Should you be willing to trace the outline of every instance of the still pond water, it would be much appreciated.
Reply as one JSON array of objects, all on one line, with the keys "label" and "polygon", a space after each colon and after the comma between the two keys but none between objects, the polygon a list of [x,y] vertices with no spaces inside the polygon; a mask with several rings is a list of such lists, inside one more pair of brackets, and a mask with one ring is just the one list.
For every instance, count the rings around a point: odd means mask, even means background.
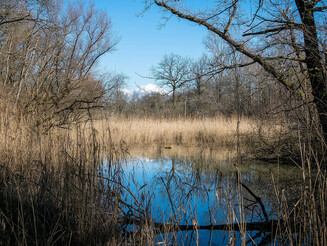
[{"label": "still pond water", "polygon": [[[207,225],[228,224],[242,222],[256,222],[265,220],[262,209],[255,201],[254,197],[241,186],[239,180],[257,196],[261,198],[266,211],[270,219],[276,218],[277,209],[279,205],[276,197],[284,197],[290,203],[296,200],[298,189],[297,181],[301,175],[298,168],[293,166],[282,166],[275,163],[246,162],[236,165],[228,156],[222,157],[204,156],[200,153],[190,156],[170,154],[168,150],[158,155],[150,157],[143,154],[133,154],[119,164],[123,174],[122,184],[125,188],[121,198],[135,208],[145,212],[154,222],[187,225]],[[237,246],[241,244],[240,236],[238,232],[199,230],[197,231],[182,231],[174,233],[157,234],[155,238],[156,244],[168,245],[172,244],[181,245],[227,245],[235,238]],[[255,245],[261,242],[264,237],[270,235],[253,231],[247,231],[246,240],[249,245]]]}]

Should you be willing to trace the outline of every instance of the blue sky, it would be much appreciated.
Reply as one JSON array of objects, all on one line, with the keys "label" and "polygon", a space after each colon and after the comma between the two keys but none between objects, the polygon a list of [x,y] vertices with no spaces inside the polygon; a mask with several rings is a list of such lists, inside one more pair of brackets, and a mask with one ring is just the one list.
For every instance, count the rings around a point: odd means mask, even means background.
[{"label": "blue sky", "polygon": [[114,52],[108,54],[100,60],[100,65],[105,71],[123,73],[129,77],[126,89],[134,90],[138,87],[135,85],[142,86],[156,82],[143,78],[139,77],[136,73],[146,76],[150,75],[151,66],[157,64],[165,54],[175,53],[184,56],[196,59],[200,57],[205,51],[203,41],[207,34],[206,29],[197,25],[173,17],[165,26],[160,29],[159,27],[164,21],[159,7],[154,6],[142,16],[138,17],[137,15],[142,12],[144,6],[142,0],[95,0],[95,7],[106,12],[111,19],[114,34],[121,39]]}]

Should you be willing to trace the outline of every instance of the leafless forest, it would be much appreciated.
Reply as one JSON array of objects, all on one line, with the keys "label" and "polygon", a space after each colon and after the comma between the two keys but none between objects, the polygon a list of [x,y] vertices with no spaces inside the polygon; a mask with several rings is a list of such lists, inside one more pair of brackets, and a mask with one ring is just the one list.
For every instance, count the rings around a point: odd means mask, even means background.
[{"label": "leafless forest", "polygon": [[[154,64],[147,78],[162,88],[162,92],[124,93],[127,77],[118,73],[105,73],[99,69],[99,61],[104,55],[114,51],[120,40],[113,34],[110,17],[87,2],[68,2],[53,0],[1,0],[0,6],[0,245],[152,245],[157,235],[182,231],[214,230],[237,231],[241,236],[240,245],[327,245],[326,197],[327,191],[326,175],[327,121],[327,0],[250,1],[232,0],[218,1],[202,10],[195,9],[188,1],[164,0],[142,0],[145,15],[150,7],[161,10],[164,21],[174,16],[207,29],[209,34],[204,41],[207,52],[198,60],[172,53],[166,54],[158,64]],[[202,154],[220,150],[232,152],[231,161],[236,167],[233,187],[239,192],[236,198],[243,201],[246,192],[254,204],[238,203],[238,211],[250,210],[255,206],[261,209],[262,219],[254,222],[234,220],[234,213],[229,210],[229,216],[224,223],[205,225],[186,225],[174,218],[168,223],[159,223],[152,220],[145,196],[137,195],[122,183],[123,170],[119,163],[132,153],[134,148],[163,150],[182,148],[200,148]],[[240,172],[243,160],[258,160],[277,165],[290,165],[298,168],[302,175],[296,183],[300,194],[289,203],[285,198],[284,190],[279,190],[278,179],[272,175],[275,186],[271,188],[277,208],[274,216],[268,215],[261,199],[250,186],[242,181]],[[246,239],[247,231],[257,231],[262,242]],[[171,177],[162,182],[168,193]],[[131,203],[122,197],[126,192],[135,200]],[[244,5],[250,3],[252,7],[251,15]],[[162,241],[162,245],[171,245],[170,241]],[[108,167],[105,171],[101,168],[104,162]],[[213,173],[215,169],[211,167],[206,172]]]}]

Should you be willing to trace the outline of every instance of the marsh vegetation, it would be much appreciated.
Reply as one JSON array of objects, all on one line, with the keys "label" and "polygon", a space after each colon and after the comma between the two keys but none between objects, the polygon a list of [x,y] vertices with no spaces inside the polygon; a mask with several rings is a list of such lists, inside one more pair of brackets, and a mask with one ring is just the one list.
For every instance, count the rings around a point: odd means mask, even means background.
[{"label": "marsh vegetation", "polygon": [[[135,245],[152,243],[184,245],[208,244],[246,241],[250,245],[272,242],[277,244],[292,243],[311,243],[316,236],[307,231],[316,225],[317,241],[321,240],[325,232],[321,214],[324,210],[326,184],[323,178],[323,170],[312,168],[305,163],[301,166],[287,165],[275,161],[270,163],[254,161],[253,156],[241,156],[243,162],[238,162],[238,156],[235,150],[236,138],[235,131],[223,131],[223,121],[208,119],[206,125],[193,120],[183,120],[192,127],[183,130],[176,128],[177,121],[153,123],[160,128],[149,128],[154,120],[143,120],[138,131],[135,127],[140,120],[135,120],[135,126],[114,125],[115,121],[98,120],[72,126],[68,129],[53,129],[46,134],[39,134],[32,132],[27,123],[8,116],[2,118],[1,133],[1,143],[3,147],[1,151],[1,241],[6,244],[58,244],[100,244]],[[253,137],[251,141],[241,141],[241,150],[245,152],[254,141],[257,129],[247,125],[241,132],[245,139]],[[216,128],[222,141],[214,141],[210,136],[214,135]],[[210,125],[213,121],[216,126],[210,133]],[[124,124],[133,124],[133,120],[128,120]],[[119,131],[118,127],[130,130]],[[142,132],[144,128],[153,130]],[[272,131],[285,131],[278,128]],[[130,134],[134,131],[141,135]],[[267,139],[271,132],[267,130]],[[193,127],[194,135],[190,132]]]},{"label": "marsh vegetation", "polygon": [[[326,1],[271,1],[267,3],[259,2],[256,15],[248,23],[250,28],[239,37],[232,39],[231,29],[242,26],[242,15],[238,11],[241,1],[225,1],[213,11],[205,10],[199,16],[177,1],[143,1],[145,8],[156,5],[177,16],[205,27],[211,32],[205,42],[209,53],[198,61],[187,59],[175,54],[166,55],[151,71],[151,78],[164,88],[162,92],[128,96],[122,90],[126,77],[121,74],[102,74],[97,64],[100,57],[113,50],[118,42],[111,32],[111,22],[105,13],[97,11],[92,4],[73,3],[65,4],[60,1],[21,1],[7,0],[0,3],[0,245],[220,245],[327,245],[326,120],[326,16]],[[256,45],[247,40],[239,41],[250,36],[258,41]],[[220,30],[220,17],[224,17],[224,31]],[[267,39],[258,37],[268,34]]]}]

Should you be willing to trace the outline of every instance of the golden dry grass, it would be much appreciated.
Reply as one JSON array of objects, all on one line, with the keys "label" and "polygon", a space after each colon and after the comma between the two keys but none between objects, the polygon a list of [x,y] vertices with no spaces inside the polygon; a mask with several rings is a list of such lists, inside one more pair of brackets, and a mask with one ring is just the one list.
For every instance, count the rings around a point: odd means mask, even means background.
[{"label": "golden dry grass", "polygon": [[109,170],[103,177],[98,174],[99,166],[103,164],[102,158],[105,148],[88,124],[73,126],[69,129],[54,129],[46,133],[38,132],[30,121],[18,116],[16,112],[0,110],[0,245],[22,245],[49,244],[85,245],[98,244],[114,230],[117,218],[113,200],[114,189],[110,183],[104,186],[105,178],[111,177]]},{"label": "golden dry grass", "polygon": [[[119,118],[115,118],[107,120],[99,120],[94,123],[94,125],[98,132],[103,132],[104,127],[110,129],[111,136],[112,140],[115,145],[122,144],[129,146],[145,146],[149,145],[168,146],[172,145],[193,146],[202,146],[214,148],[218,147],[227,146],[232,147],[236,142],[236,136],[237,120],[234,118],[229,119],[223,118],[188,119],[154,119],[146,118],[142,119],[138,118],[129,119]],[[240,133],[241,135],[254,133],[256,129],[256,123],[248,119],[242,119],[240,126]]]},{"label": "golden dry grass", "polygon": [[[10,107],[2,107],[0,103],[0,209],[6,213],[0,213],[0,243],[14,242],[20,245],[28,245],[37,242],[44,244],[54,241],[91,244],[103,244],[101,240],[116,239],[115,231],[120,219],[115,204],[119,192],[115,192],[117,182],[108,183],[106,177],[118,178],[116,172],[99,177],[98,168],[102,162],[101,158],[105,155],[111,160],[120,158],[121,150],[127,149],[131,155],[160,156],[165,155],[192,158],[192,155],[201,155],[205,158],[231,158],[236,148],[236,135],[237,122],[235,118],[227,119],[223,118],[158,120],[154,119],[101,119],[77,125],[71,125],[69,129],[56,128],[46,133],[39,133],[28,120],[12,111],[6,110]],[[313,193],[314,188],[308,188],[298,206],[297,221],[304,217],[309,220],[306,227],[313,231],[317,244],[326,242],[326,227],[319,212],[325,212],[326,196],[323,196],[327,188],[325,176],[322,176],[319,191],[321,196],[318,201]],[[273,145],[275,140],[282,139],[288,129],[274,124],[265,124],[261,127],[258,123],[249,119],[242,119],[240,123],[240,139],[242,152],[254,147],[265,141]],[[281,210],[281,216],[288,213]],[[52,236],[61,234],[57,238]],[[292,233],[285,232],[286,236]],[[301,240],[306,241],[304,236]]]},{"label": "golden dry grass", "polygon": [[[0,230],[0,242],[8,243],[13,239],[16,244],[29,245],[37,241],[41,244],[52,243],[55,235],[63,233],[58,240],[62,243],[72,240],[71,244],[85,242],[85,244],[102,244],[104,240],[116,240],[115,228],[120,225],[119,207],[115,206],[119,193],[118,176],[115,170],[110,173],[99,173],[99,166],[103,163],[101,158],[105,156],[113,162],[124,154],[129,154],[133,157],[142,156],[160,157],[165,156],[194,159],[200,156],[204,159],[229,160],[235,156],[237,133],[237,120],[233,118],[175,119],[146,119],[135,118],[131,119],[115,118],[94,120],[81,124],[72,125],[67,129],[54,128],[47,132],[39,131],[33,125],[33,119],[27,119],[0,102],[0,210],[5,212],[0,215]],[[238,126],[242,153],[254,148],[261,148],[266,143],[281,149],[281,143],[288,129],[269,122],[261,123],[243,118]],[[326,227],[321,225],[319,211],[326,206],[326,197],[317,200],[310,188],[304,195],[297,212],[297,221],[304,217],[313,221],[306,224],[308,228],[322,228],[321,231],[314,229],[323,245],[326,237]],[[319,189],[323,195],[327,188],[324,175]],[[106,182],[108,177],[118,180],[111,183]],[[213,171],[208,167],[208,172]],[[309,206],[308,214],[305,214]]]},{"label": "golden dry grass", "polygon": [[[263,122],[245,118],[241,119],[239,125],[239,135],[237,135],[237,121],[236,117],[232,118],[218,117],[214,118],[190,118],[164,119],[142,118],[113,118],[97,120],[93,121],[93,126],[97,135],[107,150],[122,150],[133,151],[136,156],[136,148],[142,153],[147,148],[154,152],[163,151],[165,148],[192,153],[208,151],[211,156],[215,150],[221,158],[221,152],[228,152],[229,157],[234,157],[237,149],[237,136],[239,136],[239,142],[240,146],[239,150],[241,155],[253,158],[257,154],[265,157],[268,152],[268,158],[273,158],[283,151],[287,156],[289,151],[289,139],[291,133],[287,127],[279,125],[274,122]],[[296,145],[291,143],[292,148]],[[224,154],[224,158],[228,155]]]}]

